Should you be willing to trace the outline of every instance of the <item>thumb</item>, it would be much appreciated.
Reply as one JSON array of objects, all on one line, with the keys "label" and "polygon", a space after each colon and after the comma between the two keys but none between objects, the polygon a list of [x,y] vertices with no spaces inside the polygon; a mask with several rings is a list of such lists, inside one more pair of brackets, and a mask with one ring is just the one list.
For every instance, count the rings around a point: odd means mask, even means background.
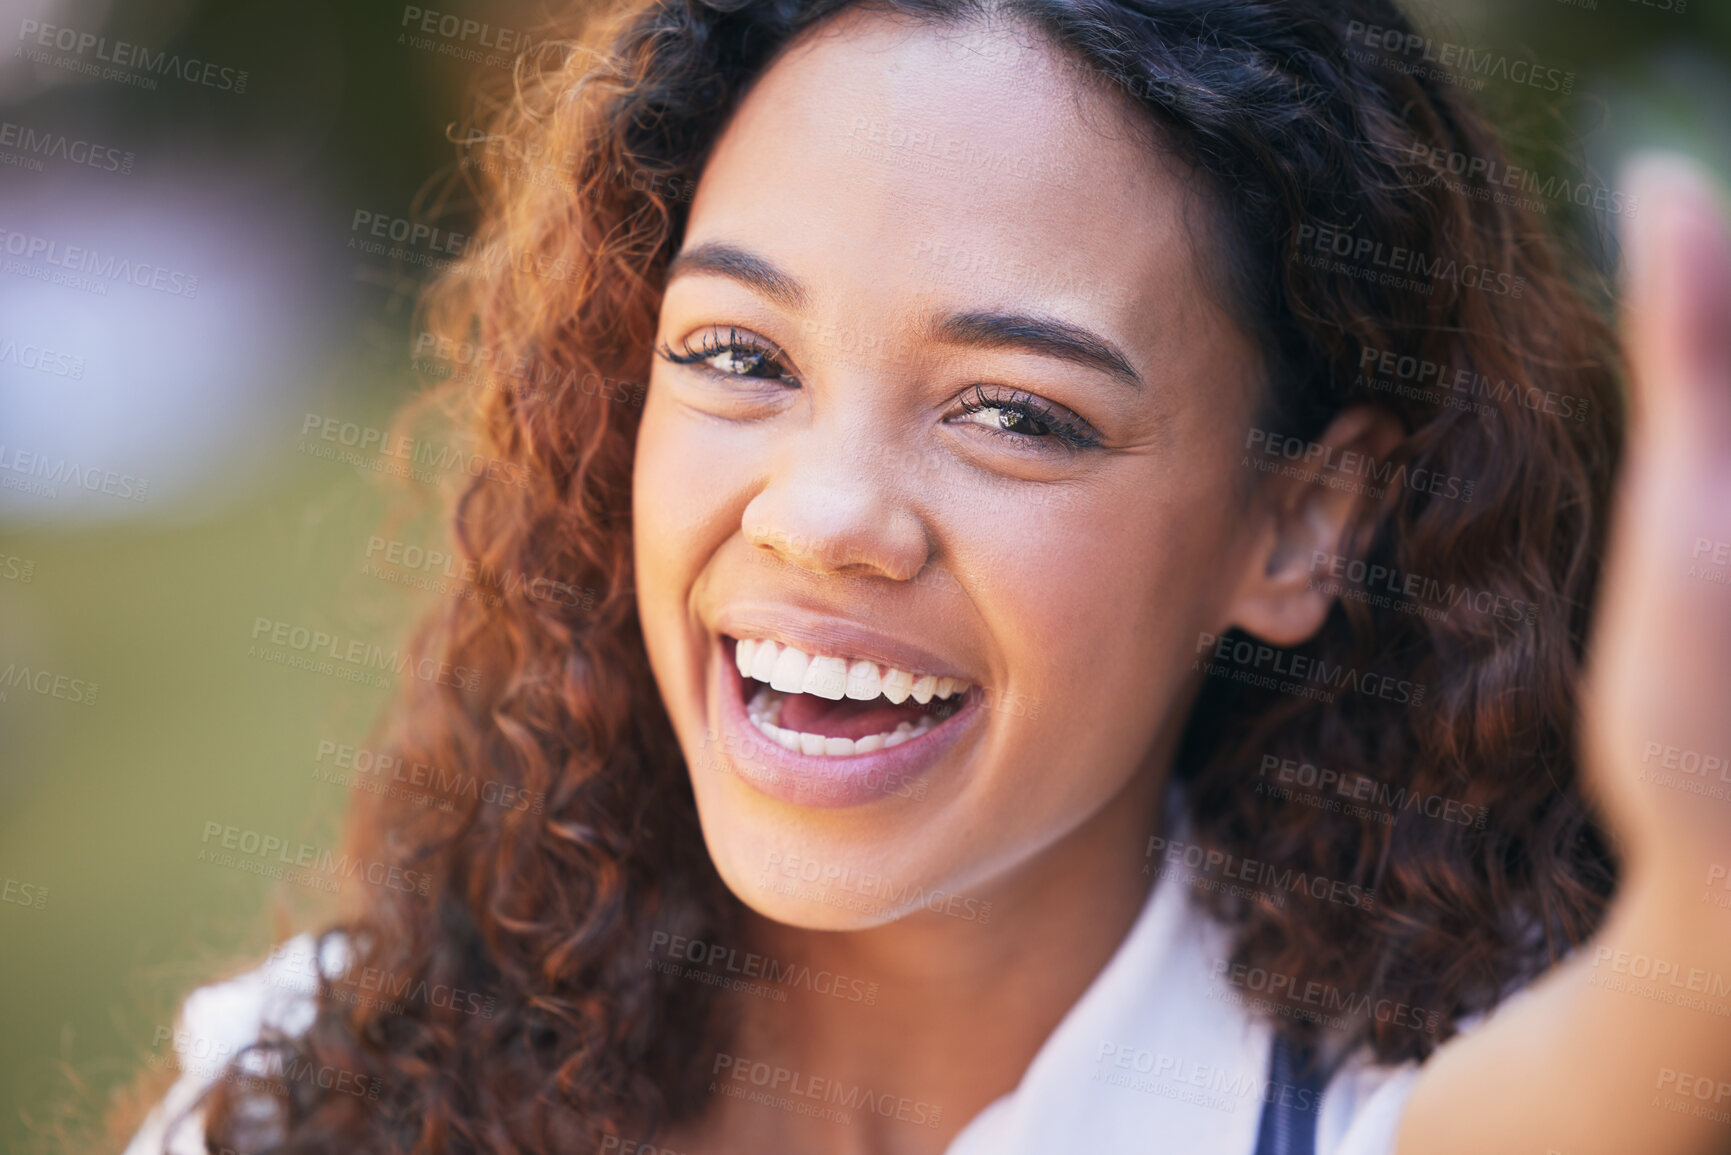
[{"label": "thumb", "polygon": [[1633,160],[1625,170],[1624,187],[1634,193],[1638,212],[1623,228],[1625,252],[1624,325],[1631,370],[1636,440],[1697,459],[1731,453],[1731,230],[1709,177],[1697,164],[1679,154],[1650,153]]}]

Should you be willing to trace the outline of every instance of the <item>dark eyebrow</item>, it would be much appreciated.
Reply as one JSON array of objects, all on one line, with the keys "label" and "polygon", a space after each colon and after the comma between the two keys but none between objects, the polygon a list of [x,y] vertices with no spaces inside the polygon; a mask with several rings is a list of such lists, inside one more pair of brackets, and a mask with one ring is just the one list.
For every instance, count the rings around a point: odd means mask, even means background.
[{"label": "dark eyebrow", "polygon": [[[936,339],[963,346],[1016,348],[1058,358],[1099,370],[1139,391],[1145,386],[1141,377],[1114,343],[1086,328],[1050,317],[993,311],[970,311],[948,315],[933,330]],[[668,266],[667,282],[682,274],[706,273],[727,277],[757,291],[791,311],[802,311],[809,305],[809,294],[801,282],[766,258],[728,242],[709,241],[678,254]]]},{"label": "dark eyebrow", "polygon": [[955,344],[977,347],[1011,347],[1059,358],[1099,370],[1137,390],[1144,388],[1143,380],[1123,353],[1109,340],[1081,326],[1047,317],[989,311],[952,313],[935,328],[936,338]]},{"label": "dark eyebrow", "polygon": [[809,295],[801,283],[768,260],[737,246],[723,242],[711,241],[682,252],[675,257],[668,268],[666,280],[670,282],[680,274],[707,273],[728,277],[760,292],[790,311],[802,311],[808,303]]}]

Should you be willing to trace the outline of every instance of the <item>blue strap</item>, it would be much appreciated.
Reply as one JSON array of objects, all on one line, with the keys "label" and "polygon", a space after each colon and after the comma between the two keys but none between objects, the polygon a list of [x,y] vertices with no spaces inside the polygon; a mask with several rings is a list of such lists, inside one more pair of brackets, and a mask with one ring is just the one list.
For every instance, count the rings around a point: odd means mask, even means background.
[{"label": "blue strap", "polygon": [[1315,1155],[1316,1133],[1322,1098],[1323,1085],[1319,1071],[1309,1050],[1289,1041],[1276,1033],[1271,1051],[1267,1086],[1264,1091],[1264,1103],[1254,1155]]}]

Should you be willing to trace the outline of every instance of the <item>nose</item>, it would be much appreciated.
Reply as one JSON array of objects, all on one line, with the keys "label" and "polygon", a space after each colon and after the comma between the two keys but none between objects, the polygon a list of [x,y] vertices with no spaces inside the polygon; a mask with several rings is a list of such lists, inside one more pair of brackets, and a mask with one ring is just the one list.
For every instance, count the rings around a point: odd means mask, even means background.
[{"label": "nose", "polygon": [[878,576],[903,581],[912,580],[928,562],[932,551],[926,523],[894,462],[899,458],[881,439],[864,432],[857,419],[842,419],[839,413],[834,421],[816,422],[788,436],[779,449],[765,484],[745,507],[741,527],[748,544],[776,555],[781,560],[816,574]]}]

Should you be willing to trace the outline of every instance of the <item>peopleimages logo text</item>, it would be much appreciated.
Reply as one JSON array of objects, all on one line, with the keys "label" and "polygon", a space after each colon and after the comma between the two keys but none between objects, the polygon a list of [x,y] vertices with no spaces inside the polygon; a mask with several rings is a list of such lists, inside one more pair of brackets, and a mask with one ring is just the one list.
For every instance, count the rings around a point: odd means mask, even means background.
[{"label": "peopleimages logo text", "polygon": [[0,253],[28,261],[38,261],[101,281],[124,282],[176,296],[196,298],[199,286],[198,276],[147,262],[137,261],[82,246],[68,245],[54,239],[0,227]]},{"label": "peopleimages logo text", "polygon": [[357,639],[345,640],[331,633],[264,617],[257,617],[252,630],[252,638],[299,652],[327,657],[356,667],[388,671],[400,676],[407,674],[424,681],[471,691],[479,690],[479,670],[428,658],[415,659],[414,655],[395,648],[387,650],[382,646]]},{"label": "peopleimages logo text", "polygon": [[99,684],[41,668],[35,668],[12,661],[0,671],[0,701],[5,701],[7,690],[20,689],[40,695],[89,706],[96,703]]},{"label": "peopleimages logo text", "polygon": [[1413,141],[1409,146],[1410,158],[1432,169],[1439,176],[1452,176],[1477,187],[1508,190],[1555,202],[1568,202],[1584,208],[1590,207],[1621,215],[1634,215],[1638,201],[1635,195],[1612,189],[1604,185],[1553,174],[1546,175],[1496,158],[1480,156]]},{"label": "peopleimages logo text", "polygon": [[29,125],[0,119],[0,149],[18,149],[23,156],[45,160],[59,160],[73,165],[86,166],[99,170],[127,175],[131,173],[136,159],[134,153],[50,130],[39,130]]},{"label": "peopleimages logo text", "polygon": [[1384,282],[1373,276],[1370,280],[1428,293],[1440,282],[1493,295],[1521,298],[1526,284],[1525,277],[1470,262],[1463,264],[1450,257],[1424,252],[1358,234],[1350,228],[1327,222],[1300,224],[1296,230],[1293,259],[1302,259],[1312,266],[1349,274],[1379,271],[1395,279]]},{"label": "peopleimages logo text", "polygon": [[239,94],[245,93],[249,72],[163,51],[154,52],[144,46],[107,38],[87,31],[25,19],[20,22],[18,40],[34,47],[57,50],[81,58],[88,56],[96,61],[161,77],[171,76],[186,82]]},{"label": "peopleimages logo text", "polygon": [[[208,819],[203,825],[201,844],[208,847],[215,838],[217,848],[292,868],[302,868],[334,878],[351,879],[358,875],[369,883],[406,893],[429,894],[432,877],[430,873],[379,860],[367,860],[345,853],[339,855],[327,848],[304,842],[292,842],[284,837]],[[213,849],[201,852],[201,859],[231,865],[213,853]]]},{"label": "peopleimages logo text", "polygon": [[1545,66],[1537,62],[1495,51],[1432,38],[1418,33],[1352,20],[1347,25],[1346,38],[1349,43],[1361,43],[1367,48],[1380,50],[1402,60],[1410,68],[1415,65],[1429,65],[1480,83],[1486,78],[1494,78],[1544,91],[1566,95],[1574,92],[1575,72]]},{"label": "peopleimages logo text", "polygon": [[[130,474],[120,474],[94,466],[84,466],[67,457],[52,458],[45,453],[23,450],[0,443],[0,473],[16,473],[41,481],[44,496],[56,496],[55,486],[65,485],[133,501],[144,501],[148,493],[149,481]],[[8,483],[13,479],[0,477],[0,488],[21,488]]]},{"label": "peopleimages logo text", "polygon": [[[438,471],[460,471],[472,477],[486,476],[490,480],[529,488],[528,469],[521,464],[499,460],[450,444],[440,445],[410,436],[314,413],[305,413],[301,430],[303,445],[316,449],[312,438],[374,454],[377,461],[393,460]],[[350,464],[364,464],[364,459],[356,458]]]}]

